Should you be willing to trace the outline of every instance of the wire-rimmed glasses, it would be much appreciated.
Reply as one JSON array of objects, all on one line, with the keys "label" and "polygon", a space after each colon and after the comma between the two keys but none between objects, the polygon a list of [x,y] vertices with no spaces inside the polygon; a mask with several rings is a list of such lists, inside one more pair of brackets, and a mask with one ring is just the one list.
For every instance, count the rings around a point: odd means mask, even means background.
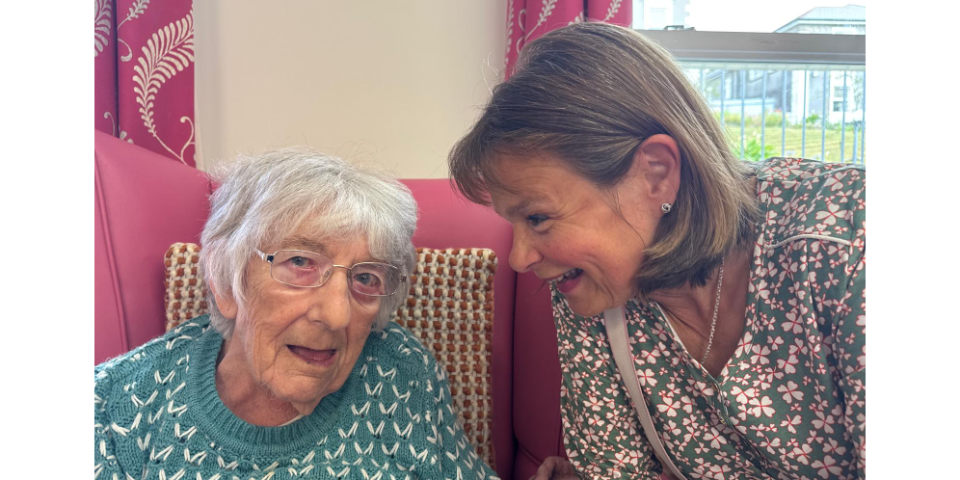
[{"label": "wire-rimmed glasses", "polygon": [[324,285],[332,275],[335,268],[340,268],[347,271],[348,284],[351,290],[362,295],[377,297],[391,296],[398,291],[406,278],[397,266],[380,262],[360,262],[351,266],[337,265],[329,258],[319,253],[301,250],[279,250],[271,254],[256,249],[257,254],[270,265],[270,272],[273,279],[285,284],[297,287],[318,287]]}]

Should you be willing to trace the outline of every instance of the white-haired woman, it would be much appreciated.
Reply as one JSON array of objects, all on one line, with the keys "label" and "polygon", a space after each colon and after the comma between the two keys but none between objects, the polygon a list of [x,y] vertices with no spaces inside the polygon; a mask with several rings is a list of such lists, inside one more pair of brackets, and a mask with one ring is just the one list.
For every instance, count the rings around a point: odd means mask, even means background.
[{"label": "white-haired woman", "polygon": [[406,296],[416,255],[411,242],[416,223],[416,203],[401,183],[361,170],[339,159],[306,152],[281,151],[242,160],[234,164],[211,199],[211,214],[202,233],[201,266],[208,286],[211,311],[140,347],[95,367],[95,461],[97,478],[243,478],[490,478],[496,475],[477,455],[466,439],[452,409],[446,377],[434,359],[409,332],[388,320]]}]

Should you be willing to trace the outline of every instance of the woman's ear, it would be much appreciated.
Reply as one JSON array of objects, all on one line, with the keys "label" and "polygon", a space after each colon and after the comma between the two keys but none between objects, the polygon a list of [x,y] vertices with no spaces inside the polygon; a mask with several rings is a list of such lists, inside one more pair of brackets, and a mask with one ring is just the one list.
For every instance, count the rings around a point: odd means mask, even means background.
[{"label": "woman's ear", "polygon": [[671,136],[664,134],[657,134],[648,138],[641,143],[635,154],[635,161],[639,160],[645,171],[645,175],[651,194],[657,197],[661,202],[674,203],[679,186],[680,178],[680,153],[676,142]]},{"label": "woman's ear", "polygon": [[213,286],[210,286],[211,293],[213,294],[216,305],[221,314],[228,319],[236,319],[238,311],[238,305],[231,292],[228,292],[224,295],[219,294]]},{"label": "woman's ear", "polygon": [[626,185],[634,195],[639,195],[644,198],[636,198],[659,209],[662,203],[674,203],[679,188],[680,176],[680,153],[676,142],[671,136],[664,134],[656,134],[644,140],[635,150],[630,170],[624,179],[630,186]]}]

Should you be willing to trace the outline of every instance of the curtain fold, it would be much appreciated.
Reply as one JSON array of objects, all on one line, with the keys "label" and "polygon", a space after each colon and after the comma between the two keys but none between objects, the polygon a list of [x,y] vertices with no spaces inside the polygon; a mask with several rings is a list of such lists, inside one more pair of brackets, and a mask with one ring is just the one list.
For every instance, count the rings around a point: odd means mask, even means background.
[{"label": "curtain fold", "polygon": [[585,21],[609,23],[629,27],[632,21],[632,0],[508,0],[507,25],[507,46],[505,72],[506,79],[512,74],[518,54],[524,44],[552,30],[571,24]]},{"label": "curtain fold", "polygon": [[194,81],[194,61],[192,0],[138,0],[95,0],[95,128],[174,159],[189,166],[195,166]]}]

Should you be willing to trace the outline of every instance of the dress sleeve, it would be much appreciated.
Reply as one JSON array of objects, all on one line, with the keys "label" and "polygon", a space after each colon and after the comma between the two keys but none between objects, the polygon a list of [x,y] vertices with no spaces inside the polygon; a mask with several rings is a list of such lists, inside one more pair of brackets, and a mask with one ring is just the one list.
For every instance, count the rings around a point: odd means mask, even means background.
[{"label": "dress sleeve", "polygon": [[[606,479],[615,478],[658,479],[661,469],[645,436],[609,350],[606,335],[596,330],[585,327],[582,322],[560,321],[558,325],[558,343],[562,374],[560,403],[566,453],[583,478]],[[555,303],[555,315],[566,313],[563,305]]]},{"label": "dress sleeve", "polygon": [[[601,419],[579,405],[567,394],[565,386],[561,386],[561,410],[563,414],[564,442],[566,453],[582,478],[605,479],[624,478],[654,480],[659,479],[661,468],[642,432],[629,427],[617,433],[618,427],[607,429],[603,425]],[[626,434],[633,435],[633,448],[627,451],[617,447],[619,442],[611,442],[600,435],[614,436]],[[636,415],[631,412],[620,412],[626,414],[620,420],[625,423]]]},{"label": "dress sleeve", "polygon": [[436,361],[430,358],[428,362],[428,371],[422,384],[422,393],[424,400],[423,417],[428,441],[435,450],[434,454],[438,460],[433,466],[437,469],[427,478],[458,479],[499,479],[495,472],[478,456],[474,447],[467,439],[458,416],[453,409],[448,378],[443,370]]},{"label": "dress sleeve", "polygon": [[850,274],[846,291],[837,306],[837,313],[832,334],[837,362],[832,375],[844,397],[843,414],[844,426],[854,447],[853,455],[857,466],[858,478],[865,479],[865,371],[866,367],[865,352],[865,257],[862,253],[850,263]]}]

